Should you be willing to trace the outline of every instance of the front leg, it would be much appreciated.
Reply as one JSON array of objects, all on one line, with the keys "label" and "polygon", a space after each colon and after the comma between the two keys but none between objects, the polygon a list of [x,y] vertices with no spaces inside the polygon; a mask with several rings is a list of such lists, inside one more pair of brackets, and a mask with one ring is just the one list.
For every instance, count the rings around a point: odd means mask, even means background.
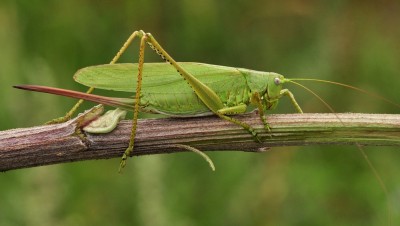
[{"label": "front leg", "polygon": [[303,113],[302,109],[301,108],[295,99],[293,94],[287,89],[284,89],[280,91],[280,97],[284,95],[289,97],[290,100],[293,106],[294,106],[298,113]]}]

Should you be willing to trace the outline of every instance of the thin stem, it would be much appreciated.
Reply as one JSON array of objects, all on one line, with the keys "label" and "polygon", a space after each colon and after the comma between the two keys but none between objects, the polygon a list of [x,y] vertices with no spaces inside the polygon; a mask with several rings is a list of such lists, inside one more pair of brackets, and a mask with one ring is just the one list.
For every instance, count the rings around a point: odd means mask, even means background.
[{"label": "thin stem", "polygon": [[[149,119],[139,120],[135,148],[132,155],[142,155],[181,152],[186,150],[177,148],[177,144],[191,146],[202,151],[222,151],[226,150],[256,152],[261,152],[273,147],[282,146],[327,145],[363,145],[400,146],[400,115],[378,114],[290,114],[268,115],[267,119],[271,128],[271,133],[266,133],[258,115],[253,114],[234,116],[238,119],[253,126],[264,143],[256,143],[249,133],[238,126],[220,119],[216,116],[180,119],[167,118],[163,119]],[[84,138],[75,132],[81,121],[76,118],[61,124],[9,130],[0,132],[0,171],[68,162],[96,159],[120,158],[128,145],[132,125],[130,121],[123,121],[113,132],[106,134],[84,134]]]}]

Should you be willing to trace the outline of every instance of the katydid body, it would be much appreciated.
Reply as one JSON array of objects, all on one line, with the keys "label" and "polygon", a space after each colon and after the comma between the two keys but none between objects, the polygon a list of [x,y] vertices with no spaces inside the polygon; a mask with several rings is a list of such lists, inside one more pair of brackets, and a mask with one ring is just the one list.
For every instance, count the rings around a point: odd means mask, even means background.
[{"label": "katydid body", "polygon": [[[254,111],[257,107],[254,95],[262,96],[261,101],[264,110],[269,110],[275,108],[280,97],[288,91],[282,89],[282,84],[287,80],[281,75],[270,72],[262,72],[245,69],[198,63],[190,63],[184,62],[179,64],[192,74],[198,80],[215,92],[223,105],[219,110],[227,114],[237,114]],[[140,111],[144,112],[167,115],[174,117],[191,117],[211,115],[214,114],[199,98],[185,81],[176,76],[177,72],[168,64],[164,63],[145,63],[143,74],[144,80],[142,86],[141,96],[139,105]],[[137,71],[137,64],[112,64],[93,66],[81,69],[75,74],[74,79],[78,82],[84,85],[91,86],[95,88],[134,93],[136,88],[135,82],[137,78],[133,71]],[[58,89],[46,89],[42,86],[40,90],[36,87],[36,91],[46,92],[83,99],[108,105],[121,108],[125,110],[133,110],[132,106],[137,101],[133,98],[107,98],[94,95]],[[116,81],[111,86],[110,79]],[[35,86],[30,86],[31,91]],[[296,105],[296,109],[301,110]]]}]

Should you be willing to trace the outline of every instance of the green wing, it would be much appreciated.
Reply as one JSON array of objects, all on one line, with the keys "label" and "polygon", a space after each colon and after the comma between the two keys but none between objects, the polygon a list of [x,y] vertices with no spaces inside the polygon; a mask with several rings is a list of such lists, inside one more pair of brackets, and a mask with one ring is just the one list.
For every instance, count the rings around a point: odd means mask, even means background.
[{"label": "green wing", "polygon": [[[138,68],[138,64],[128,63],[123,63],[119,64],[109,64],[92,66],[81,69],[74,75],[74,80],[86,86],[101,89],[128,92],[135,92],[136,88]],[[172,85],[177,84],[181,85],[185,83],[182,77],[178,73],[174,67],[167,63],[144,63],[143,78],[142,85],[143,89],[150,88],[170,88]],[[240,77],[240,73],[236,68],[199,63],[185,62],[180,62],[179,64],[195,77],[204,83],[208,84],[227,79],[226,75],[231,79],[239,75]]]},{"label": "green wing", "polygon": [[[150,106],[146,107],[157,112],[173,115],[197,115],[210,111],[198,98],[193,90],[177,71],[174,67],[167,63],[145,63],[143,71],[142,90],[142,101]],[[187,62],[180,62],[179,64],[195,77],[216,92],[222,102],[228,106],[243,102],[247,95],[247,84],[245,78],[241,72],[235,68],[207,64]],[[125,63],[123,64],[110,64],[87,67],[80,70],[74,75],[74,79],[81,84],[91,87],[102,89],[134,93],[136,90],[138,64]]]}]

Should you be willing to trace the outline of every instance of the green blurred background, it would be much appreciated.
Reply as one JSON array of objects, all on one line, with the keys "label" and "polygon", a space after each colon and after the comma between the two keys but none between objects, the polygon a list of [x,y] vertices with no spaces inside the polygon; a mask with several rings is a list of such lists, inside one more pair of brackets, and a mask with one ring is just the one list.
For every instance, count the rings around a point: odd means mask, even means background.
[{"label": "green blurred background", "polygon": [[[1,0],[0,6],[0,130],[38,125],[50,119],[63,115],[76,101],[67,98],[27,92],[10,88],[16,84],[38,84],[85,91],[84,87],[73,82],[72,76],[76,70],[85,66],[108,63],[132,31],[140,29],[151,32],[177,61],[192,61],[278,72],[288,77],[307,77],[331,80],[351,84],[382,95],[400,104],[397,87],[400,83],[400,2],[395,0],[375,1],[313,1],[309,0],[267,1],[158,0],[110,1]],[[214,174],[202,159],[191,153],[151,156],[135,158],[130,161],[123,175],[117,174],[118,159],[80,162],[18,170],[0,174],[0,225],[257,225],[387,225],[386,198],[367,164],[354,146],[274,148],[271,152],[260,154],[233,152],[209,153],[218,168]],[[305,83],[317,92],[339,112],[398,113],[399,109],[380,101],[347,89],[325,84]],[[366,147],[366,151],[388,187],[394,225],[400,225],[400,154],[396,148]],[[303,90],[287,85],[293,92],[305,112],[329,112],[322,104]],[[290,113],[294,111],[288,100],[282,100],[275,113]],[[122,57],[125,62],[137,61],[137,45]],[[159,61],[159,57],[148,50],[146,61]],[[87,102],[86,109],[94,105]]]}]

